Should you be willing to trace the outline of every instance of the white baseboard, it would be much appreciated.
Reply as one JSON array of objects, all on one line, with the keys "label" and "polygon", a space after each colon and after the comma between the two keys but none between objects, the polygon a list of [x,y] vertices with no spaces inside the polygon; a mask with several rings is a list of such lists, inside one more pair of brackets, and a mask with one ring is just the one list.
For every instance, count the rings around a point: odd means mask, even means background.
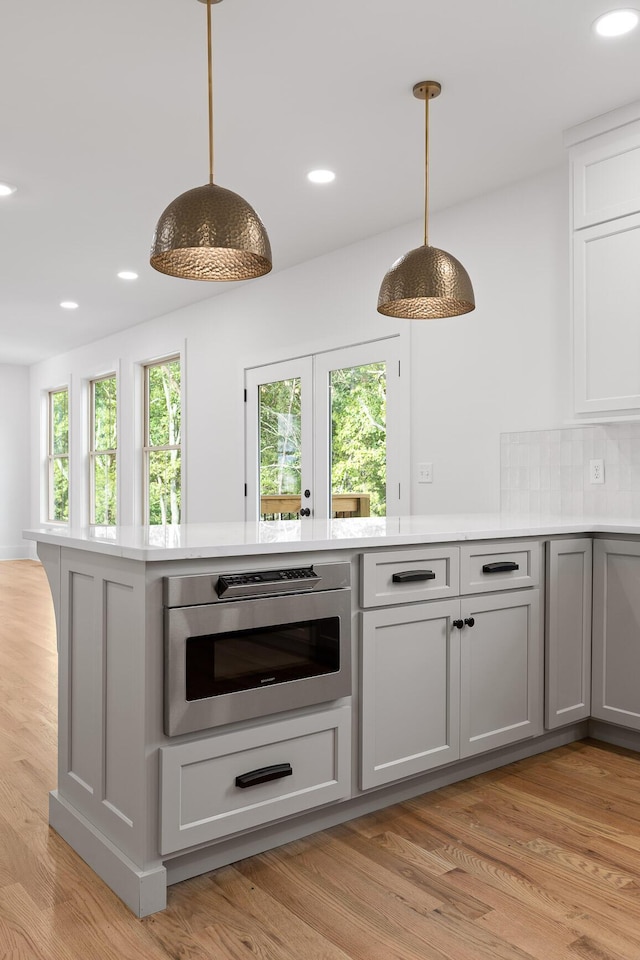
[{"label": "white baseboard", "polygon": [[25,559],[37,559],[34,548],[35,544],[31,544],[26,542],[12,546],[0,546],[0,561],[6,560]]}]

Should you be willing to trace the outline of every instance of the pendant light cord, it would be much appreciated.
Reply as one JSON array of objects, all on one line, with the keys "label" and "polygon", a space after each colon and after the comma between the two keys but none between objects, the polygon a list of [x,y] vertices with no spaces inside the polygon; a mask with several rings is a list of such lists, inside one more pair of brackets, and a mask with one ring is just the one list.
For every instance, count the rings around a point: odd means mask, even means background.
[{"label": "pendant light cord", "polygon": [[214,179],[214,149],[213,126],[213,92],[212,45],[211,0],[207,0],[207,43],[208,65],[208,111],[209,133],[209,183],[213,185]]},{"label": "pendant light cord", "polygon": [[428,134],[429,126],[429,96],[428,92],[425,98],[425,189],[424,232],[424,245],[428,246],[428,213],[429,191],[429,138]]}]

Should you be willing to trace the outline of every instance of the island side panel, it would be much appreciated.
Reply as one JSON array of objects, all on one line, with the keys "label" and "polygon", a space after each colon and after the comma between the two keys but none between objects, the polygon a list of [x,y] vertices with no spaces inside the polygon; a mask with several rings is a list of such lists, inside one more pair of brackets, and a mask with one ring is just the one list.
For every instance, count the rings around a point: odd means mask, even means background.
[{"label": "island side panel", "polygon": [[134,863],[146,868],[150,859],[146,839],[147,808],[144,708],[146,693],[145,662],[145,580],[143,563],[87,552],[62,548],[60,571],[59,722],[58,793]]}]

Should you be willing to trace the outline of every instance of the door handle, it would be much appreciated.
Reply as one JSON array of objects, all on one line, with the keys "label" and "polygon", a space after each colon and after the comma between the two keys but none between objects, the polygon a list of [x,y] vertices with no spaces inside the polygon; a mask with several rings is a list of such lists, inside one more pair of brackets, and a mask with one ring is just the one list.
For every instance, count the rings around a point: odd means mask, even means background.
[{"label": "door handle", "polygon": [[304,517],[308,517],[312,514],[310,508],[301,508],[299,512],[300,516]]}]

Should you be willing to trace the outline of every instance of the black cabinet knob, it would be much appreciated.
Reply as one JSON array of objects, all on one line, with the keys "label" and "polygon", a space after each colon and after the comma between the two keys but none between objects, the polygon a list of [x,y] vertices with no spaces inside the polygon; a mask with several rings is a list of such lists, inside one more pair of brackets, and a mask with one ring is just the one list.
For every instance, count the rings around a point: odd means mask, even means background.
[{"label": "black cabinet knob", "polygon": [[472,627],[473,627],[475,623],[475,619],[472,617],[468,617],[470,618],[465,618],[464,622],[467,626]]},{"label": "black cabinet knob", "polygon": [[457,629],[461,629],[465,625],[464,624],[463,620],[459,619],[455,619],[457,620],[453,620],[453,626],[457,628]]}]

